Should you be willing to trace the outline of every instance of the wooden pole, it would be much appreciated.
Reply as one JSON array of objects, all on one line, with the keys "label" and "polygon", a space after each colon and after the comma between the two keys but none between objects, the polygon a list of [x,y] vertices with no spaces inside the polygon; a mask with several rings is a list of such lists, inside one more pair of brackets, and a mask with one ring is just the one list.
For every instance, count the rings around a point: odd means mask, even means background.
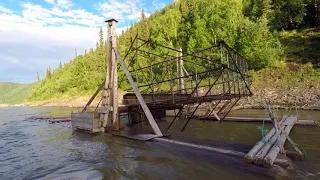
[{"label": "wooden pole", "polygon": [[[183,63],[182,54],[183,56],[182,52],[182,48],[179,49],[180,54],[179,59],[179,67],[180,77],[185,77],[184,76],[183,67]],[[180,80],[181,85],[180,86],[181,90],[181,94],[184,94],[185,85],[184,84],[184,79],[182,78]]]},{"label": "wooden pole", "polygon": [[[119,130],[120,122],[119,123],[118,108],[118,74],[117,69],[116,56],[114,51],[112,51],[112,60],[113,76],[112,93],[113,97],[113,108],[112,115],[114,130]],[[116,48],[116,21],[112,21],[112,47],[113,49]]]},{"label": "wooden pole", "polygon": [[128,69],[124,63],[117,49],[118,48],[115,48],[113,49],[124,71],[131,86],[146,116],[155,134],[160,137],[163,136],[163,135],[156,122],[147,105],[136,85],[133,80]]},{"label": "wooden pole", "polygon": [[178,80],[177,85],[177,90],[178,94],[181,94],[181,81],[180,76],[181,78],[181,71],[180,73],[181,68],[179,67],[181,67],[180,60],[180,56],[179,58],[180,54],[179,49],[177,49],[176,52],[176,67],[177,71],[176,69],[177,82]]}]

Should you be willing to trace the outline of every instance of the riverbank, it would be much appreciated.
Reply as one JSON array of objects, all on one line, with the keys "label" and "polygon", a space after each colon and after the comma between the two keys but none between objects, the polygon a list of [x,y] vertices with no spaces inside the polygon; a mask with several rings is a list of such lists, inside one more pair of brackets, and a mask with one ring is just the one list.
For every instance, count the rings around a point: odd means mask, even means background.
[{"label": "riverbank", "polygon": [[269,102],[279,108],[294,108],[308,110],[320,110],[320,70],[313,68],[312,64],[305,64],[303,65],[299,64],[289,63],[276,68],[266,68],[256,72],[251,72],[252,78],[252,82],[251,89],[254,95],[250,97],[242,99],[239,103],[239,105],[245,108],[264,108],[264,103]]},{"label": "riverbank", "polygon": [[[252,84],[250,85],[253,96],[241,99],[238,104],[234,109],[247,109],[264,108],[264,103],[269,102],[274,106],[281,109],[286,109],[290,108],[308,110],[320,110],[320,69],[314,69],[311,64],[299,65],[301,64],[284,64],[276,68],[266,68],[259,71],[253,71],[250,73],[252,77]],[[76,96],[72,97],[68,96],[52,99],[42,101],[28,102],[13,105],[5,104],[0,104],[0,107],[15,106],[45,106],[68,107],[84,107],[90,98],[90,95],[80,96]],[[92,107],[96,107],[100,100],[102,95],[100,94],[91,104]],[[126,93],[119,89],[119,104],[122,104],[122,96]]]}]

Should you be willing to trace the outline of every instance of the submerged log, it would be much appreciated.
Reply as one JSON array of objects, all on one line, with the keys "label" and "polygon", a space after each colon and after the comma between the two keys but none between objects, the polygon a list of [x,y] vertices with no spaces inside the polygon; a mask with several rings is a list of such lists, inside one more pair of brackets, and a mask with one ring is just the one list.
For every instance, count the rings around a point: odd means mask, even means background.
[{"label": "submerged log", "polygon": [[[263,166],[267,168],[271,168],[274,162],[280,151],[280,147],[276,144],[274,144],[272,148],[271,148],[269,152],[266,156],[263,161]],[[289,124],[285,124],[287,125],[284,131],[281,135],[281,145],[279,146],[283,146],[285,143],[286,139],[286,135],[289,135],[290,132],[293,127],[295,122],[296,122],[297,118],[298,117],[289,117],[288,120],[289,122],[289,119],[292,124],[291,125]]]},{"label": "submerged log", "polygon": [[[275,134],[275,130],[273,127],[267,134],[264,138],[257,142],[251,150],[245,155],[244,160],[247,163],[252,163],[254,158],[254,155],[256,155],[266,143],[264,142],[268,142],[270,138],[274,136]],[[286,116],[283,116],[280,122],[280,125],[286,118]]]}]

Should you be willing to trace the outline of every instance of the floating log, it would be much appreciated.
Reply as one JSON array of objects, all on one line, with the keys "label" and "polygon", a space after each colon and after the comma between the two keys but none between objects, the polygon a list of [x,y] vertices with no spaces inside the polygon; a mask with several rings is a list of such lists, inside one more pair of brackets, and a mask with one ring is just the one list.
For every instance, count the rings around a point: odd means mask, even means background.
[{"label": "floating log", "polygon": [[[271,148],[269,152],[266,156],[263,161],[263,166],[267,168],[271,168],[274,162],[280,151],[280,147],[278,145],[274,144],[272,148]],[[285,143],[286,139],[286,135],[290,135],[289,134],[294,125],[297,120],[297,117],[289,117],[288,120],[287,120],[285,125],[287,125],[284,131],[281,135],[281,145],[282,147]]]},{"label": "floating log", "polygon": [[[253,160],[254,164],[258,165],[262,165],[263,161],[264,158],[272,147],[276,142],[278,137],[276,133],[275,132],[271,138],[270,138],[268,142],[264,141],[266,142],[262,148],[254,155]],[[285,127],[284,122],[282,122],[282,125],[280,122],[280,132],[283,131]]]},{"label": "floating log", "polygon": [[[258,118],[240,117],[225,117],[224,121],[233,122],[259,122],[272,123],[271,119],[269,118]],[[318,124],[313,120],[299,120],[294,124],[298,125],[313,126],[317,126]],[[201,120],[210,120],[219,121],[213,116],[207,117],[201,116],[202,117],[197,117]]]},{"label": "floating log", "polygon": [[[193,141],[171,137],[168,138],[156,138],[152,139],[153,144],[167,149],[172,147],[176,151],[180,151],[180,152],[189,154],[193,156],[195,155],[199,158],[204,158],[204,160],[213,162],[214,163],[222,165],[225,165],[229,167],[233,167],[239,170],[240,169],[244,171],[252,173],[252,172],[264,175],[264,176],[279,177],[285,177],[289,180],[289,176],[286,171],[281,167],[287,167],[290,162],[286,161],[281,161],[277,159],[275,163],[282,166],[274,166],[270,169],[266,169],[260,166],[256,166],[251,164],[247,164],[242,161],[242,156],[243,157],[245,153],[232,149],[237,149],[238,145],[234,144],[230,144],[226,146],[222,145],[222,146],[215,143],[211,144],[204,143],[204,145],[202,140],[198,141]],[[233,146],[234,148],[229,149]],[[230,148],[225,148],[228,146]]]},{"label": "floating log", "polygon": [[[247,163],[252,163],[254,158],[254,155],[258,153],[265,144],[265,142],[268,142],[270,138],[274,136],[275,132],[275,130],[273,127],[267,134],[264,138],[257,142],[254,146],[244,157],[244,161]],[[280,125],[286,118],[286,116],[283,116],[281,122],[280,120]]]},{"label": "floating log", "polygon": [[49,120],[49,123],[56,123],[65,122],[69,122],[72,120],[70,119],[53,119]]},{"label": "floating log", "polygon": [[52,119],[70,119],[71,121],[71,117],[69,116],[32,116],[31,118],[35,120],[39,120]]}]

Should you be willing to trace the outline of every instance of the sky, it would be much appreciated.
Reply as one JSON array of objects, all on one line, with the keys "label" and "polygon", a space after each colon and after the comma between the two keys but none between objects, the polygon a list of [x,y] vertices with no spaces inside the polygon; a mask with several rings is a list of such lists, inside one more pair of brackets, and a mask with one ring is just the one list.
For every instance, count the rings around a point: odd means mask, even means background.
[{"label": "sky", "polygon": [[99,28],[101,27],[106,30],[105,20],[113,18],[119,21],[117,24],[117,33],[130,26],[131,22],[135,22],[140,20],[142,7],[147,17],[154,12],[173,2],[173,0],[108,0],[102,1],[80,0],[30,0],[26,1],[22,0],[0,0],[0,82],[11,82],[28,83],[36,81],[36,72],[38,71],[42,79],[45,75],[45,72],[48,67],[54,68],[58,67],[60,60],[62,63],[69,62],[75,55],[75,48],[78,54],[83,54],[85,49],[93,48],[99,37]]}]

